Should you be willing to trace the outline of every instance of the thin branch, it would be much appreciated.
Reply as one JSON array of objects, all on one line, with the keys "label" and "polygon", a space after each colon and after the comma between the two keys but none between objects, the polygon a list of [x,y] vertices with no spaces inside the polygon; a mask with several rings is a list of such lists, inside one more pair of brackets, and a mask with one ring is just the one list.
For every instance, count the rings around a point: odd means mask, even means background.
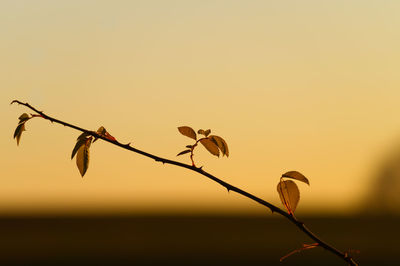
[{"label": "thin branch", "polygon": [[358,265],[348,254],[347,252],[342,252],[324,241],[312,232],[300,221],[297,218],[274,205],[245,191],[226,182],[203,170],[202,167],[197,167],[193,165],[185,164],[177,161],[171,160],[154,155],[130,146],[130,143],[126,144],[123,144],[116,140],[109,139],[93,131],[88,130],[54,118],[47,115],[43,112],[38,110],[29,104],[14,100],[10,104],[16,103],[23,105],[34,111],[41,117],[51,122],[63,125],[85,133],[94,137],[105,141],[125,149],[155,160],[164,164],[168,164],[173,165],[191,170],[205,176],[224,187],[229,191],[233,191],[256,202],[285,217],[295,225],[318,244],[318,245],[336,255],[345,261],[350,265]]}]

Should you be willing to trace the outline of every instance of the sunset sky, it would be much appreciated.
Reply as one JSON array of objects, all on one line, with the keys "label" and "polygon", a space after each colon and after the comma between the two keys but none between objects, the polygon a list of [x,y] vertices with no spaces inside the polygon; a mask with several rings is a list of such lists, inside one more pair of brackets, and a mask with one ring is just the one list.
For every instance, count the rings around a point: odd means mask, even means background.
[{"label": "sunset sky", "polygon": [[192,140],[179,134],[177,127],[183,125],[210,130],[226,140],[230,149],[230,157],[218,158],[209,154],[203,147],[198,147],[195,157],[197,164],[218,177],[281,207],[276,189],[281,173],[295,169],[309,178],[311,186],[300,184],[301,198],[297,212],[307,212],[347,214],[358,211],[373,183],[374,172],[388,153],[400,146],[400,1],[123,1],[4,1],[0,2],[0,118],[3,126],[0,132],[1,153],[0,213],[75,212],[195,212],[263,213],[264,208],[190,171],[159,163],[101,141],[92,144],[90,166],[83,180],[70,156],[79,132],[38,118],[28,122],[18,148],[12,136],[20,114],[30,111],[24,107],[8,104],[14,99],[28,102],[49,115],[91,130],[103,126],[122,143],[132,142],[133,146],[164,157],[190,163],[188,156],[174,157]]}]

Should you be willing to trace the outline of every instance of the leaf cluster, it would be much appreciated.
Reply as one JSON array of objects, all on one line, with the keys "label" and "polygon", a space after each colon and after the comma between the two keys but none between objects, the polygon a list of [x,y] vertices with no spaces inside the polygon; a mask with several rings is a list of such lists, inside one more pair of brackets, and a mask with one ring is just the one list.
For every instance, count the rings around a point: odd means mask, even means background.
[{"label": "leaf cluster", "polygon": [[[89,166],[90,152],[90,148],[92,141],[93,143],[99,138],[94,138],[89,134],[85,132],[78,136],[77,141],[73,149],[71,156],[71,160],[76,156],[76,164],[82,177],[84,176]],[[112,137],[102,125],[97,131],[96,133],[101,136],[114,141],[116,140],[113,136]]]},{"label": "leaf cluster", "polygon": [[[219,157],[221,153],[223,157],[224,156],[229,157],[229,149],[227,144],[225,140],[219,136],[214,135],[210,135],[212,130],[208,129],[206,130],[200,129],[196,132],[190,127],[185,126],[178,127],[178,131],[183,135],[191,138],[196,141],[193,145],[186,145],[186,149],[176,155],[179,156],[187,153],[191,153],[191,160],[193,156],[193,151],[196,146],[200,143],[205,147],[207,151],[214,155]],[[193,159],[192,162],[194,164]]]},{"label": "leaf cluster", "polygon": [[26,113],[24,113],[19,117],[19,121],[17,126],[14,132],[13,138],[16,139],[17,143],[18,146],[22,135],[22,132],[26,130],[25,127],[25,123],[30,119],[33,117]]},{"label": "leaf cluster", "polygon": [[310,185],[309,181],[304,175],[299,172],[295,171],[290,171],[285,173],[284,173],[280,179],[280,181],[277,186],[277,190],[280,197],[282,203],[287,210],[289,214],[293,216],[296,208],[300,199],[300,192],[295,182],[291,180],[285,180],[285,178],[290,179],[299,180],[297,181],[303,182]]}]

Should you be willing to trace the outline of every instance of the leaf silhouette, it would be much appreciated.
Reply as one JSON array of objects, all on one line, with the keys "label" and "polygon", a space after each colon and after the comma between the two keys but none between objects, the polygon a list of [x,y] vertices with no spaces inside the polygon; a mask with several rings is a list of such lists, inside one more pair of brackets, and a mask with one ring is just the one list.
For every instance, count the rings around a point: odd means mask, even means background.
[{"label": "leaf silhouette", "polygon": [[185,150],[181,152],[176,155],[177,156],[178,156],[191,152],[191,150]]},{"label": "leaf silhouette", "polygon": [[86,142],[82,145],[80,146],[77,152],[76,161],[76,163],[82,177],[84,176],[88,168],[89,164],[89,150],[92,138],[88,138]]},{"label": "leaf silhouette", "polygon": [[107,132],[105,128],[102,126],[100,127],[99,128],[97,131],[98,134],[101,135],[105,135],[106,131]]},{"label": "leaf silhouette", "polygon": [[225,140],[220,137],[215,135],[211,135],[209,138],[216,144],[221,151],[223,155],[227,155],[225,156],[229,157],[229,151],[227,143],[226,144]]},{"label": "leaf silhouette", "polygon": [[205,131],[203,129],[199,129],[197,133],[200,134],[205,135]]},{"label": "leaf silhouette", "polygon": [[25,122],[23,122],[19,124],[18,125],[14,133],[14,138],[16,139],[17,143],[18,146],[21,138],[21,136],[23,131],[25,131]]},{"label": "leaf silhouette", "polygon": [[86,132],[82,133],[82,134],[78,136],[77,141],[81,140],[82,139],[87,139],[87,137],[91,136],[87,133]]},{"label": "leaf silhouette", "polygon": [[218,157],[219,157],[219,149],[217,145],[211,140],[208,138],[202,138],[204,139],[200,139],[201,144],[212,154]]},{"label": "leaf silhouette", "polygon": [[282,177],[287,178],[289,178],[297,180],[305,183],[309,185],[310,185],[309,181],[304,175],[297,171],[290,171],[283,174]]},{"label": "leaf silhouette", "polygon": [[197,136],[195,131],[190,127],[186,126],[180,126],[182,127],[178,127],[178,129],[181,134],[186,136],[195,140],[197,140]]},{"label": "leaf silhouette", "polygon": [[[114,137],[108,133],[106,129],[103,126],[99,127],[99,128],[96,133],[110,140],[115,141],[117,140]],[[93,142],[97,141],[98,138],[95,138]]]},{"label": "leaf silhouette", "polygon": [[23,123],[30,119],[31,118],[27,113],[23,113],[19,118],[20,122],[19,120],[19,124]]},{"label": "leaf silhouette", "polygon": [[71,156],[71,160],[73,159],[76,153],[83,144],[84,146],[87,140],[87,138],[81,138],[79,139],[78,137],[78,140],[72,152]]},{"label": "leaf silhouette", "polygon": [[277,190],[279,195],[282,203],[286,208],[288,210],[289,214],[294,214],[294,212],[296,208],[300,198],[300,193],[296,183],[290,180],[282,180],[278,183]]},{"label": "leaf silhouette", "polygon": [[211,130],[209,129],[205,131],[204,130],[204,135],[207,137],[211,132]]}]

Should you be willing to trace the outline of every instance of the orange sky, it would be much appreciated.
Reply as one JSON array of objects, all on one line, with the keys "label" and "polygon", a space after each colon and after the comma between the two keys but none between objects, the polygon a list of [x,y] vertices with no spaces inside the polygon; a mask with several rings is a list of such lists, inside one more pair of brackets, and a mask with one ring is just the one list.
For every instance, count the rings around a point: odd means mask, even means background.
[{"label": "orange sky", "polygon": [[[131,142],[138,148],[172,159],[191,140],[179,134],[176,127],[184,125],[211,130],[227,140],[231,153],[229,159],[212,157],[200,146],[196,157],[198,164],[219,177],[280,206],[276,185],[281,174],[290,170],[298,170],[310,179],[311,187],[300,184],[301,198],[297,212],[309,211],[347,213],[356,210],[371,185],[374,170],[388,150],[399,141],[400,129],[399,111],[400,81],[398,73],[400,66],[400,3],[395,1],[214,1],[37,1],[3,1],[0,10],[1,99],[0,116],[2,122],[0,159],[2,170],[0,192],[0,213],[48,211],[168,211],[264,212],[263,208],[232,193],[196,174],[171,166],[165,166],[105,143],[97,142],[92,145],[89,170],[82,180],[74,162],[69,159],[78,132],[38,119],[29,122],[18,148],[12,137],[19,115],[28,109],[7,105],[14,99],[26,101],[49,114],[89,129],[96,129],[102,125],[121,142]],[[180,161],[189,163],[188,157],[179,157]]]}]

